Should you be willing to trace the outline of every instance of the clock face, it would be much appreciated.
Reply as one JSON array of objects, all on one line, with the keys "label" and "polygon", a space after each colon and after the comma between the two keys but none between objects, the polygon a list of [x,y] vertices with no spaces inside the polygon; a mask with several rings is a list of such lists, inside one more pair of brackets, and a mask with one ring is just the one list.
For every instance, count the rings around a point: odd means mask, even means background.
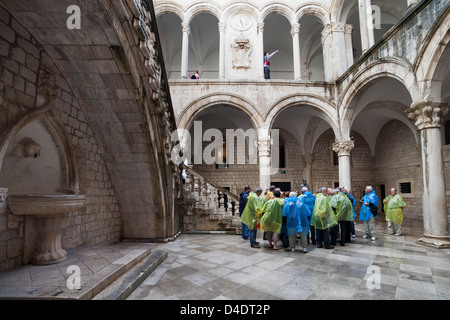
[{"label": "clock face", "polygon": [[252,21],[250,17],[247,14],[243,13],[237,13],[235,14],[234,14],[231,20],[231,26],[235,29],[240,31],[244,31],[249,29],[252,25]]}]

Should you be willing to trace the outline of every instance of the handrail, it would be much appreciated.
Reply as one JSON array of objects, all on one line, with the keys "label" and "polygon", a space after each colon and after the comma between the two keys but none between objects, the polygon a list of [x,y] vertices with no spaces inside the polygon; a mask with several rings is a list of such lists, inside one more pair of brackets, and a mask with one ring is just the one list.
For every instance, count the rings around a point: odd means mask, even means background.
[{"label": "handrail", "polygon": [[191,174],[200,179],[205,181],[205,182],[209,184],[221,192],[225,194],[227,194],[228,197],[237,200],[235,201],[239,201],[239,196],[233,193],[222,187],[216,183],[203,176],[189,167],[183,164],[182,163],[182,168],[186,170],[186,172]]}]

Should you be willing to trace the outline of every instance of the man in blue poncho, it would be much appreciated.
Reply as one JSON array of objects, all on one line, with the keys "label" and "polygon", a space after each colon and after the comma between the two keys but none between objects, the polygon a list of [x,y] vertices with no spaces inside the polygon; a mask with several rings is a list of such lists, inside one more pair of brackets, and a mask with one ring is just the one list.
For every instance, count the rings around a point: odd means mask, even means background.
[{"label": "man in blue poncho", "polygon": [[307,217],[312,215],[308,208],[297,196],[297,192],[290,192],[289,197],[284,200],[284,204],[282,213],[283,217],[286,217],[286,232],[289,238],[290,249],[286,249],[295,252],[296,238],[297,233],[300,233],[300,243],[303,248],[303,252],[306,253],[308,252],[307,245],[307,235],[309,231],[309,227],[310,223]]},{"label": "man in blue poncho", "polygon": [[371,236],[371,240],[374,241],[376,240],[375,218],[377,217],[377,211],[379,202],[378,197],[375,193],[375,191],[372,186],[367,186],[365,190],[365,196],[359,201],[363,204],[360,211],[359,220],[364,222],[365,231],[364,240]]},{"label": "man in blue poncho", "polygon": [[[314,210],[314,205],[316,198],[317,197],[310,192],[312,191],[309,191],[308,187],[304,187],[301,189],[302,195],[299,196],[299,198],[308,208],[310,212],[309,216],[308,217],[309,223],[311,220],[311,216]],[[310,229],[311,239],[312,244],[315,245],[316,243],[315,232],[316,234],[315,229],[313,225],[310,225]],[[307,234],[307,241],[309,245],[309,231]]]}]

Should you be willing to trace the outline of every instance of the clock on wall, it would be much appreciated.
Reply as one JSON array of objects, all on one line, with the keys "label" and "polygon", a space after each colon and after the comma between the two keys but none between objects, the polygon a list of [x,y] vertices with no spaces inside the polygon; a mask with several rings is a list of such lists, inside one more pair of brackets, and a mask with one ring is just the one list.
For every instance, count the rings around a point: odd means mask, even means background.
[{"label": "clock on wall", "polygon": [[238,31],[244,31],[249,29],[252,25],[252,21],[251,17],[247,14],[242,12],[237,12],[239,13],[234,14],[231,19],[231,27]]}]

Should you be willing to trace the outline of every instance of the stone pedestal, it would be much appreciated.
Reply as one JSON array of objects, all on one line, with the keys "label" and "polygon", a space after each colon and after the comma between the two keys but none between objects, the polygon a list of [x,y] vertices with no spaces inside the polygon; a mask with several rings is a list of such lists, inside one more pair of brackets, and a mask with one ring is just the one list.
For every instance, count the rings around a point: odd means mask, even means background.
[{"label": "stone pedestal", "polygon": [[29,195],[8,195],[8,205],[13,215],[32,217],[35,221],[35,228],[38,235],[36,251],[34,253],[31,260],[32,264],[41,265],[45,265],[54,264],[65,260],[67,253],[61,246],[61,237],[62,233],[67,226],[69,213],[77,210],[83,207],[85,203],[85,195],[40,195],[33,194]]}]

